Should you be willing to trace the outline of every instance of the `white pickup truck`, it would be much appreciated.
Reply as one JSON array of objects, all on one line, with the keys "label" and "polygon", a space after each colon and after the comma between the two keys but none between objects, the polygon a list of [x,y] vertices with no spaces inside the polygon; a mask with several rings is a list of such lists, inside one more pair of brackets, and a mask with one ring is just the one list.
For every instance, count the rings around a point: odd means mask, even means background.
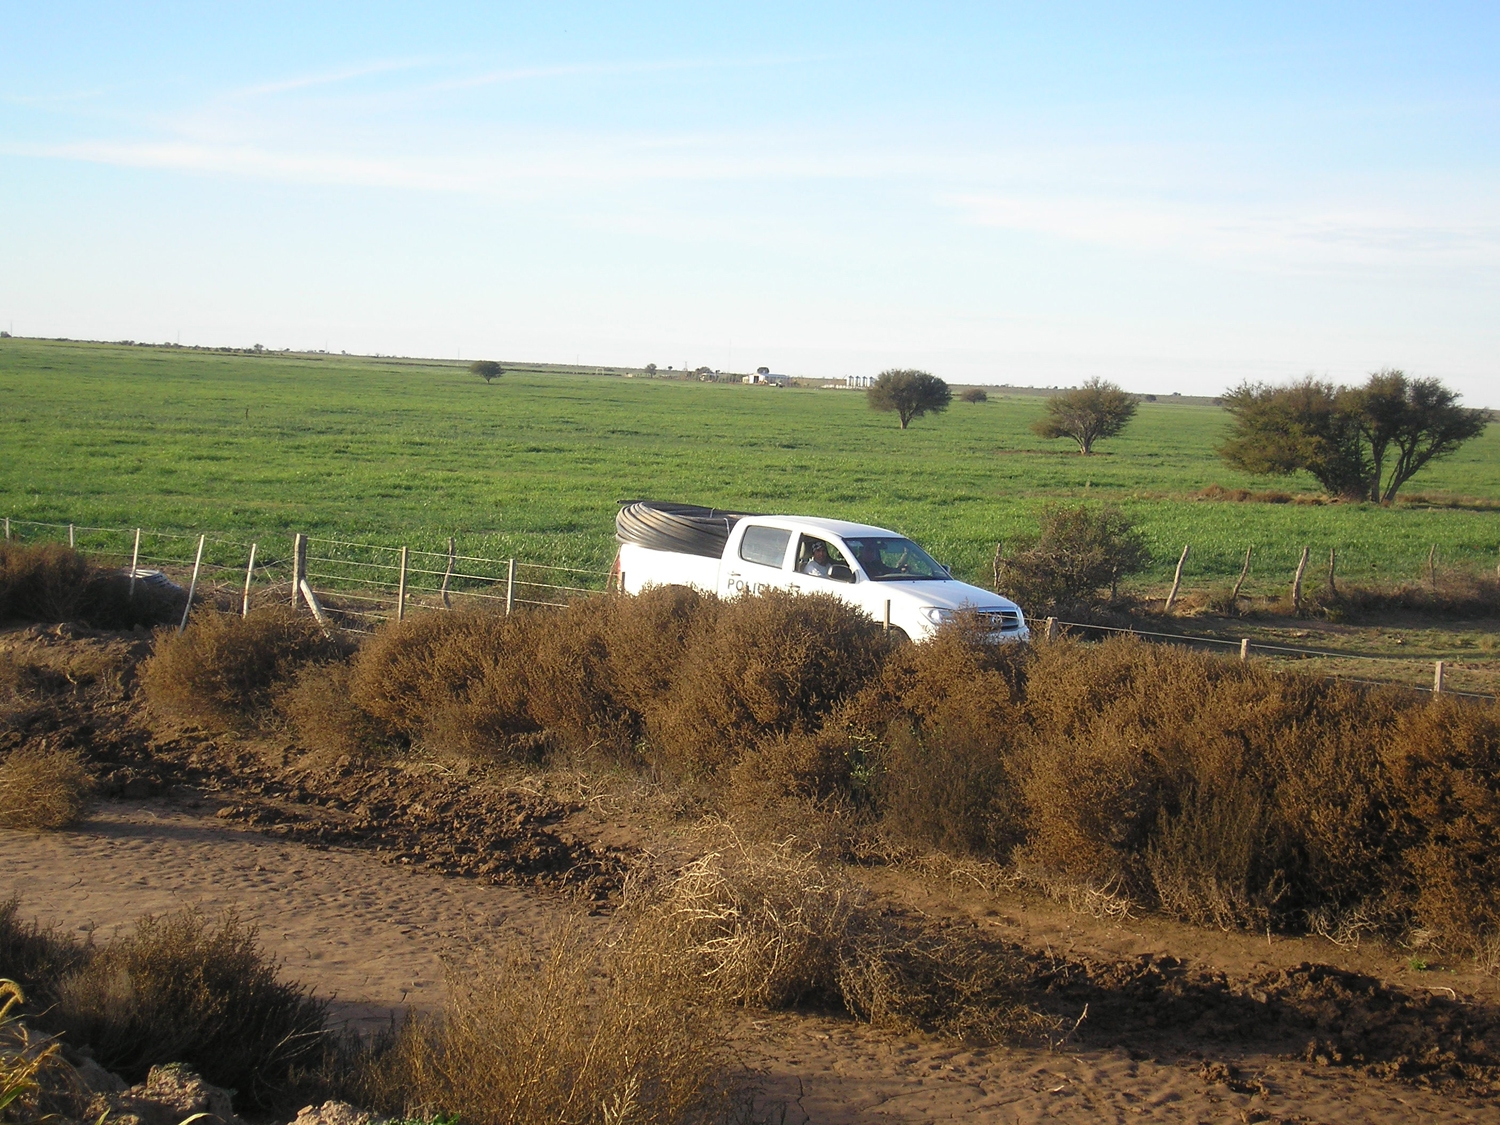
[{"label": "white pickup truck", "polygon": [[813,517],[747,514],[682,504],[636,501],[624,505],[617,517],[616,581],[622,591],[635,594],[651,586],[680,585],[727,597],[773,589],[830,594],[917,641],[928,639],[944,622],[963,610],[976,611],[989,626],[991,641],[1027,640],[1030,635],[1022,612],[1014,602],[989,591],[957,581],[914,542],[889,529]]}]

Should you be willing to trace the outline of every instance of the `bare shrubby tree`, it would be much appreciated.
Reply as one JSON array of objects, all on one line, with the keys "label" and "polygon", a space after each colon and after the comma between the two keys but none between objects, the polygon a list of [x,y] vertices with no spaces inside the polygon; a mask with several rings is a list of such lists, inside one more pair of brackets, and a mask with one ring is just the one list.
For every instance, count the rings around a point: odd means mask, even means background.
[{"label": "bare shrubby tree", "polygon": [[913,419],[927,413],[935,413],[945,411],[951,402],[952,393],[945,381],[924,371],[909,369],[888,369],[880,374],[868,390],[868,402],[871,408],[878,411],[898,413],[902,430],[907,428]]},{"label": "bare shrubby tree", "polygon": [[1225,395],[1223,404],[1235,421],[1229,437],[1220,448],[1221,456],[1232,466],[1259,475],[1286,475],[1299,471],[1309,471],[1330,495],[1389,504],[1401,486],[1432,461],[1447,456],[1483,431],[1491,419],[1489,411],[1458,406],[1459,395],[1434,378],[1412,379],[1399,370],[1388,369],[1374,373],[1362,387],[1338,386],[1309,377],[1286,388],[1246,383]]},{"label": "bare shrubby tree", "polygon": [[1032,431],[1045,438],[1070,438],[1077,443],[1082,454],[1089,455],[1095,442],[1117,435],[1135,415],[1138,400],[1115,384],[1096,377],[1085,382],[1082,387],[1061,392],[1048,399],[1047,414],[1032,425]]}]

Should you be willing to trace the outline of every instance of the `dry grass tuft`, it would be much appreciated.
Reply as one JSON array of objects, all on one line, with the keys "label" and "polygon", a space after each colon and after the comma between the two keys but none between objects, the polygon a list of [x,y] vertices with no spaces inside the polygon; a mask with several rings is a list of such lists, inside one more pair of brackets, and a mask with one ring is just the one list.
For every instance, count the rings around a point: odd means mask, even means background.
[{"label": "dry grass tuft", "polygon": [[1026,1000],[1026,975],[1016,951],[982,940],[973,930],[960,927],[926,930],[888,925],[865,932],[839,968],[838,987],[845,1007],[853,1015],[876,1026],[902,1031],[923,1030],[954,1038],[993,1042],[1047,1038],[1059,1028],[1056,1020],[1033,1009]]},{"label": "dry grass tuft", "polygon": [[311,617],[297,614],[286,606],[257,609],[245,617],[208,611],[198,613],[183,633],[158,633],[154,654],[141,668],[141,683],[152,711],[159,716],[212,729],[238,731],[254,727],[271,716],[273,699],[305,665],[335,660],[347,651],[341,643],[327,639]]},{"label": "dry grass tuft", "polygon": [[34,922],[22,922],[19,913],[19,899],[13,898],[0,903],[0,972],[17,981],[31,997],[34,1007],[45,1008],[53,1003],[57,984],[64,976],[85,964],[89,954],[88,948],[80,945],[71,935],[56,928],[45,928]]},{"label": "dry grass tuft", "polygon": [[851,933],[865,923],[869,910],[864,893],[846,876],[820,865],[792,839],[777,845],[744,845],[732,838],[725,846],[687,865],[652,896],[647,906],[671,943],[692,967],[692,974],[724,1001],[749,1007],[784,1008],[810,998],[835,999],[840,965],[851,942]]},{"label": "dry grass tuft", "polygon": [[212,1084],[233,1088],[252,1106],[269,1107],[302,1068],[316,1064],[325,1046],[324,1003],[311,998],[301,986],[280,981],[274,963],[261,952],[254,928],[242,924],[231,911],[214,924],[192,911],[169,916],[141,918],[134,932],[103,947],[56,983],[57,1005],[49,1020],[72,1044],[89,1046],[101,1064],[133,1081],[143,1080],[151,1065],[174,1061],[188,1064]]},{"label": "dry grass tuft", "polygon": [[633,905],[640,929],[656,935],[667,956],[684,964],[687,975],[721,1003],[775,1009],[810,1002],[834,1005],[874,1025],[975,1039],[1006,1040],[1045,1034],[1053,1025],[1027,1006],[1024,973],[1014,950],[980,940],[972,928],[932,928],[905,923],[882,912],[858,885],[793,839],[777,844],[745,844],[731,834],[719,848],[692,863]]},{"label": "dry grass tuft", "polygon": [[722,1027],[672,960],[661,956],[657,935],[635,928],[590,941],[576,925],[563,929],[543,955],[514,947],[450,973],[448,1002],[442,1019],[411,1018],[386,1050],[373,1052],[356,1070],[349,1093],[362,1103],[387,1112],[425,1120],[441,1115],[459,1115],[471,1125],[529,1125],[533,1122],[690,1122],[715,1120],[728,1105],[728,1090],[721,1077]]},{"label": "dry grass tuft", "polygon": [[38,745],[22,747],[11,752],[0,765],[0,827],[19,829],[59,830],[74,826],[87,815],[94,792],[94,780],[79,755],[75,752]]}]

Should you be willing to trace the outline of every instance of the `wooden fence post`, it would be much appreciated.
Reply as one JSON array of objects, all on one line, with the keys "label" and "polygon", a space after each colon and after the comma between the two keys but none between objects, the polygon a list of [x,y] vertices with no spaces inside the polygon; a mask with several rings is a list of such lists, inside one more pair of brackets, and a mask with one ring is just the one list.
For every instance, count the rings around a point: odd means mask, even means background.
[{"label": "wooden fence post", "polygon": [[294,609],[297,605],[300,597],[299,583],[306,577],[307,536],[302,533],[296,533],[294,537],[293,564],[293,572],[291,580],[291,603]]},{"label": "wooden fence post", "polygon": [[68,544],[70,548],[76,548],[75,527],[71,522],[68,526]]},{"label": "wooden fence post", "polygon": [[242,601],[242,617],[248,616],[251,588],[257,548],[257,544],[252,542],[249,555]]},{"label": "wooden fence post", "polygon": [[449,593],[449,587],[455,564],[455,540],[452,536],[448,538],[448,546],[447,565],[441,588],[441,597],[445,608],[451,608]]},{"label": "wooden fence post", "polygon": [[1176,600],[1180,587],[1184,565],[1189,553],[1189,545],[1185,545],[1175,570],[1173,584],[1164,608],[1164,612],[1170,612]]},{"label": "wooden fence post", "polygon": [[331,638],[332,632],[330,624],[308,580],[304,578],[299,581],[298,588],[301,594],[325,635]]},{"label": "wooden fence post", "polygon": [[4,539],[8,542],[11,538],[10,516],[6,516],[4,519]]},{"label": "wooden fence post", "polygon": [[196,553],[194,565],[186,602],[179,626],[178,633],[180,634],[185,630],[192,604],[200,569],[206,535],[200,535]]},{"label": "wooden fence post", "polygon": [[1437,587],[1435,572],[1436,551],[1437,547],[1434,543],[1430,549],[1427,565],[1429,584],[1434,593]]},{"label": "wooden fence post", "polygon": [[1242,638],[1240,642],[1239,653],[1241,662],[1248,662],[1249,654],[1250,642],[1248,638]]},{"label": "wooden fence post", "polygon": [[1300,612],[1302,596],[1302,583],[1310,555],[1310,547],[1304,546],[1294,577],[1292,589],[1292,597],[1294,612]]},{"label": "wooden fence post", "polygon": [[1232,607],[1236,604],[1250,568],[1253,545],[1247,547],[1247,549],[1241,572],[1231,592],[1230,602]]},{"label": "wooden fence post", "polygon": [[1336,561],[1336,550],[1331,547],[1329,554],[1327,583],[1330,597],[1337,597],[1335,577]]},{"label": "wooden fence post", "polygon": [[1045,624],[1045,638],[1049,643],[1056,639],[1058,631],[1058,622],[1056,617],[1047,617]]},{"label": "wooden fence post", "polygon": [[997,592],[1000,592],[1001,583],[1000,578],[1000,571],[1002,559],[1002,553],[1003,543],[997,541],[992,562],[992,589]]},{"label": "wooden fence post", "polygon": [[404,620],[404,612],[406,600],[406,586],[408,566],[408,546],[401,546],[399,560],[397,619],[398,623]]},{"label": "wooden fence post", "polygon": [[516,562],[515,558],[509,558],[508,563],[505,608],[505,612],[507,616],[511,615],[513,606],[513,599],[515,582]]},{"label": "wooden fence post", "polygon": [[1444,690],[1444,684],[1445,662],[1441,660],[1435,661],[1433,686],[1432,690],[1434,694],[1441,694]]},{"label": "wooden fence post", "polygon": [[135,531],[131,566],[129,590],[128,596],[133,599],[133,594],[137,579],[140,540],[142,531],[138,527]]}]

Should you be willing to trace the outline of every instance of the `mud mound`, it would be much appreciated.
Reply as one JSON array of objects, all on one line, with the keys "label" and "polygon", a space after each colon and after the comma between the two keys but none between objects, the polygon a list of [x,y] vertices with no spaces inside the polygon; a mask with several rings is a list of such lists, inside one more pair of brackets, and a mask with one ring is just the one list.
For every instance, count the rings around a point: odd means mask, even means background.
[{"label": "mud mound", "polygon": [[1372,977],[1323,964],[1304,964],[1243,979],[1195,969],[1173,958],[1144,956],[1134,961],[1105,961],[1033,955],[1032,987],[1041,993],[1044,1006],[1075,1019],[1087,1004],[1087,1017],[1077,1030],[1077,1040],[1097,1045],[1140,1045],[1145,1042],[1186,1051],[1205,1044],[1267,1047],[1321,1066],[1358,1067],[1373,1076],[1428,1084],[1463,1083],[1474,1093],[1500,1093],[1500,1010],[1439,993],[1415,994],[1390,987]]},{"label": "mud mound", "polygon": [[235,800],[219,809],[218,815],[305,843],[374,849],[386,862],[421,865],[442,873],[501,883],[553,886],[577,892],[594,901],[603,901],[620,890],[631,857],[620,851],[577,839],[557,826],[574,809],[538,795],[507,790],[488,783],[392,767],[356,767],[347,763],[328,773],[292,773],[239,785],[220,794]]}]

